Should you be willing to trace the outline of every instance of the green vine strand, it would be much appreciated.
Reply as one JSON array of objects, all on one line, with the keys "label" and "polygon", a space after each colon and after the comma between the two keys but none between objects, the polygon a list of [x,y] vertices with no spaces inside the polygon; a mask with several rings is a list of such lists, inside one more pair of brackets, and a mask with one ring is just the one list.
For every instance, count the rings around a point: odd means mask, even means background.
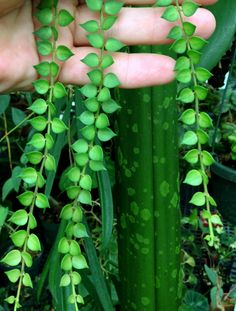
[{"label": "green vine strand", "polygon": [[214,160],[212,156],[204,147],[210,145],[207,130],[212,127],[212,118],[205,112],[200,112],[200,102],[206,98],[208,91],[204,84],[212,75],[208,70],[199,66],[201,55],[200,51],[205,45],[208,42],[195,34],[196,30],[196,26],[185,19],[193,15],[199,7],[194,1],[188,0],[183,1],[181,7],[177,0],[173,6],[171,0],[159,0],[156,5],[166,7],[162,17],[170,22],[174,22],[179,21],[179,25],[174,26],[169,32],[168,38],[175,40],[170,49],[181,55],[177,60],[175,68],[176,74],[176,78],[179,83],[179,91],[177,99],[183,104],[184,108],[180,118],[185,130],[181,143],[187,151],[184,158],[191,166],[183,182],[192,186],[201,187],[202,191],[197,191],[191,198],[190,203],[198,207],[204,207],[200,215],[208,222],[208,232],[204,237],[210,246],[217,248],[219,247],[219,239],[215,232],[221,234],[223,226],[220,217],[211,211],[216,205],[215,201],[208,191],[208,181],[209,183],[208,172],[209,166],[213,164]]},{"label": "green vine strand", "polygon": [[21,307],[20,302],[20,297],[23,286],[28,287],[33,287],[30,274],[25,271],[32,266],[34,256],[41,251],[41,244],[38,237],[33,231],[37,226],[37,222],[34,216],[34,211],[35,207],[43,210],[49,207],[49,201],[43,190],[47,173],[56,170],[56,166],[55,159],[50,152],[54,145],[54,136],[66,130],[66,126],[59,118],[55,117],[56,111],[55,100],[65,97],[67,92],[63,84],[56,81],[60,70],[59,62],[65,61],[74,54],[65,46],[61,45],[57,46],[58,32],[58,28],[69,25],[74,19],[69,12],[63,10],[57,11],[57,1],[41,1],[38,6],[38,10],[36,16],[42,26],[34,32],[37,39],[36,44],[39,55],[50,58],[50,61],[43,61],[34,66],[40,78],[33,83],[36,92],[39,96],[29,108],[36,116],[29,120],[32,129],[28,143],[23,156],[22,161],[25,166],[22,170],[20,176],[23,183],[24,192],[17,197],[23,207],[14,212],[8,221],[17,226],[11,235],[11,239],[15,248],[6,254],[1,261],[14,269],[7,271],[6,274],[9,280],[13,283],[17,283],[17,291],[16,296],[10,296],[4,300],[14,305],[14,311]]},{"label": "green vine strand", "polygon": [[92,185],[92,174],[105,169],[104,164],[104,155],[102,143],[108,141],[114,137],[115,133],[111,130],[108,115],[119,109],[119,105],[111,98],[111,89],[118,86],[120,84],[119,80],[115,74],[110,72],[106,73],[103,71],[110,67],[114,61],[110,52],[117,51],[124,45],[114,38],[105,39],[105,32],[111,28],[117,19],[117,15],[124,4],[114,1],[107,1],[109,2],[87,0],[86,2],[88,9],[99,13],[99,20],[90,20],[80,26],[88,33],[87,38],[92,47],[97,48],[96,52],[89,53],[82,61],[89,69],[88,76],[91,81],[80,89],[80,90],[85,99],[83,110],[79,117],[81,124],[81,134],[75,142],[71,145],[72,161],[71,166],[66,170],[65,174],[69,181],[66,187],[67,196],[72,201],[63,207],[60,217],[68,222],[64,236],[60,241],[58,247],[58,251],[64,255],[61,261],[61,268],[63,271],[60,284],[62,286],[71,286],[71,294],[68,299],[68,302],[74,304],[76,311],[79,304],[84,302],[82,296],[76,293],[76,286],[81,282],[81,277],[78,270],[88,268],[87,262],[85,256],[81,254],[81,247],[77,240],[82,239],[87,237],[86,227],[83,223],[83,206],[92,205],[92,197],[91,193]]}]

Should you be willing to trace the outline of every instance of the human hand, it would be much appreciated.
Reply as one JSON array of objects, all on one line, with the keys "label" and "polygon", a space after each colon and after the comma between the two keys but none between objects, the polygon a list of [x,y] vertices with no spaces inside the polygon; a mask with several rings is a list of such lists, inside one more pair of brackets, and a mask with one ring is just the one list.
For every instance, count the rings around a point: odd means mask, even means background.
[{"label": "human hand", "polygon": [[[1,11],[0,23],[0,92],[5,92],[11,90],[31,90],[33,81],[38,78],[33,66],[40,61],[36,48],[33,32],[37,27],[37,23],[32,14],[33,10],[31,1],[27,0],[10,0],[6,1],[0,0],[0,13]],[[129,45],[146,44],[163,44],[171,42],[166,37],[173,24],[161,18],[164,8],[145,8],[137,7],[142,5],[153,4],[156,0],[126,0],[124,4],[131,5],[136,5],[136,8],[130,8],[126,7],[122,9],[115,25],[109,30],[107,35],[117,38],[125,44]],[[114,53],[114,57],[115,63],[108,69],[118,75],[121,82],[121,87],[130,88],[148,86],[167,83],[171,81],[174,77],[174,70],[175,61],[168,56],[151,54],[138,54]],[[84,4],[78,5],[78,1],[72,0],[60,0],[59,6],[68,10],[71,14],[75,16],[75,21],[68,27],[61,29],[58,44],[63,44],[69,47],[75,55],[62,65],[59,80],[66,84],[76,84],[81,85],[88,82],[88,78],[86,74],[89,68],[80,61],[86,55],[94,49],[89,46],[86,37],[86,32],[78,25],[96,17],[95,13],[89,12]],[[200,8],[193,16],[187,19],[197,26],[197,35],[207,38],[211,35],[215,27],[215,20],[212,14],[206,9]],[[206,5],[215,3],[218,0],[197,0],[199,4]]]}]

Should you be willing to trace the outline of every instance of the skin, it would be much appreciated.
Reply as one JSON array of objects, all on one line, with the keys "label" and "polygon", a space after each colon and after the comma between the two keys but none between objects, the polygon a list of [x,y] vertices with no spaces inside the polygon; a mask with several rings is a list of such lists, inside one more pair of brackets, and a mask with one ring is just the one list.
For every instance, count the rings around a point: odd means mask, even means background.
[{"label": "skin", "polygon": [[[36,1],[22,0],[0,0],[0,92],[3,93],[12,90],[28,90],[32,89],[32,83],[37,77],[36,73],[32,66],[42,60],[38,55],[35,45],[33,31],[39,27],[37,21],[32,17],[35,9]],[[156,1],[150,0],[127,0],[124,4],[131,5],[136,5],[136,8],[125,7],[120,12],[117,23],[110,30],[107,35],[118,39],[127,45],[148,44],[161,44],[170,43],[166,37],[173,24],[166,21],[161,18],[164,8],[141,8],[140,6],[154,3]],[[174,77],[174,70],[175,61],[169,57],[163,55],[114,53],[115,64],[108,69],[117,74],[121,82],[123,88],[134,88],[169,83]],[[79,25],[92,18],[97,18],[97,15],[88,11],[83,1],[67,0],[61,0],[58,7],[67,9],[71,14],[75,16],[75,20],[69,27],[61,28],[59,40],[58,44],[63,44],[69,47],[75,55],[62,65],[59,80],[67,84],[77,84],[81,85],[88,82],[88,78],[86,74],[88,71],[88,67],[79,61],[94,49],[90,47],[86,39],[86,33]],[[187,20],[193,23],[197,26],[197,35],[201,36],[205,38],[209,38],[215,29],[215,20],[213,15],[207,10],[203,8],[199,8],[195,14]],[[198,0],[198,4],[207,5],[214,4],[217,0]]]}]

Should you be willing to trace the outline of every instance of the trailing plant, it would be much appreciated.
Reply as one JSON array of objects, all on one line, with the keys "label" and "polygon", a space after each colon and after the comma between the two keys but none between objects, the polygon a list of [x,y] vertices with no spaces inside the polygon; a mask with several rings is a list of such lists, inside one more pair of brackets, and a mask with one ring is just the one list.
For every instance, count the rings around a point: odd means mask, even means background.
[{"label": "trailing plant", "polygon": [[[4,185],[3,202],[12,190],[23,191],[17,196],[22,208],[0,206],[0,229],[5,226],[11,233],[13,248],[0,261],[13,269],[5,272],[11,283],[16,283],[17,293],[6,298],[16,311],[20,306],[23,287],[29,288],[33,286],[33,280],[28,270],[39,252],[43,252],[39,238],[38,213],[46,217],[50,205],[61,220],[56,238],[41,274],[37,292],[39,299],[48,276],[48,286],[53,298],[54,307],[59,310],[89,310],[95,307],[107,311],[113,311],[117,298],[112,280],[108,280],[110,272],[116,270],[116,255],[108,248],[116,245],[112,236],[113,216],[110,179],[107,170],[107,153],[104,147],[115,136],[108,116],[120,108],[112,96],[112,89],[120,85],[119,78],[108,69],[114,62],[112,54],[125,46],[115,38],[107,38],[106,32],[114,25],[124,2],[112,0],[86,0],[87,9],[98,14],[98,19],[88,21],[80,25],[87,33],[87,41],[95,49],[81,60],[88,68],[89,83],[80,88],[72,86],[66,87],[58,79],[62,63],[74,55],[68,47],[58,44],[62,27],[66,27],[75,20],[68,10],[59,9],[57,0],[46,1],[42,0],[38,6],[36,16],[41,27],[35,31],[37,51],[44,60],[34,67],[40,77],[33,83],[35,90],[32,101],[28,98],[30,114],[22,116],[10,132],[26,123],[28,138],[20,164],[13,168],[12,176]],[[142,95],[142,107],[133,107],[133,94],[131,103],[125,98],[126,112],[117,118],[120,134],[117,151],[120,171],[118,204],[120,208],[119,230],[121,291],[119,297],[124,310],[180,309],[181,292],[179,196],[178,191],[177,117],[175,101],[176,87],[174,82],[168,86],[143,90],[136,94],[138,99]],[[173,7],[170,0],[158,0],[157,6],[167,6],[162,17],[171,22],[180,21],[180,26],[175,26],[170,32],[168,37],[175,40],[171,51],[185,55],[178,58],[176,65],[176,79],[180,82],[178,98],[187,108],[180,116],[185,132],[182,142],[186,151],[185,160],[193,166],[185,178],[185,183],[204,188],[193,196],[190,202],[197,206],[205,206],[201,216],[207,220],[209,231],[205,237],[210,246],[218,247],[218,239],[214,231],[222,231],[219,216],[210,212],[215,203],[208,191],[208,166],[213,163],[212,155],[202,147],[208,143],[207,129],[211,127],[211,119],[206,113],[199,111],[199,101],[205,99],[207,91],[203,83],[211,76],[207,70],[198,66],[200,59],[199,49],[207,42],[195,35],[195,26],[183,19],[194,14],[198,7],[194,2],[185,0],[181,8],[177,1]],[[12,155],[8,129],[5,121],[4,134],[0,141],[6,140],[6,149],[11,164]],[[10,96],[5,96],[2,114],[8,108]],[[101,228],[89,229],[94,222],[101,224]],[[166,53],[165,47],[148,50]],[[59,186],[52,190],[57,180],[55,176],[58,171]],[[58,164],[62,153],[63,159],[62,168]],[[130,150],[131,142],[138,143]],[[110,257],[107,262],[102,261],[105,256]],[[145,188],[141,182],[146,178]],[[97,208],[99,216],[93,211]],[[204,306],[206,301],[200,297]],[[142,152],[148,150],[148,156]],[[3,115],[4,122],[8,115]],[[166,141],[173,142],[166,146]],[[11,217],[6,221],[8,213]],[[96,251],[101,255],[98,259]]]},{"label": "trailing plant", "polygon": [[19,176],[22,181],[22,187],[24,192],[19,195],[18,199],[22,207],[14,212],[9,219],[10,223],[16,226],[11,236],[11,238],[14,248],[3,257],[1,262],[15,268],[6,272],[7,276],[12,283],[17,283],[17,291],[16,296],[12,295],[5,299],[9,303],[14,305],[14,311],[21,307],[20,300],[22,286],[33,287],[30,274],[25,271],[33,265],[33,258],[37,252],[41,252],[41,244],[39,238],[33,231],[37,226],[37,222],[35,216],[35,208],[44,209],[49,208],[49,201],[43,190],[45,183],[45,179],[48,173],[56,170],[56,164],[54,156],[50,152],[54,145],[54,139],[53,135],[63,132],[67,129],[66,125],[55,115],[56,111],[55,100],[66,96],[67,92],[62,83],[56,81],[60,70],[59,61],[63,62],[73,55],[71,51],[65,46],[57,45],[58,35],[58,28],[66,26],[72,22],[73,18],[67,11],[63,10],[57,11],[57,1],[49,3],[45,1],[41,1],[36,16],[42,26],[36,30],[35,34],[37,38],[36,44],[39,55],[48,57],[49,61],[43,61],[35,66],[36,71],[41,77],[33,83],[36,92],[40,95],[32,104],[29,108],[36,115],[28,121],[33,128],[22,159],[23,167]]},{"label": "trailing plant", "polygon": [[[44,209],[49,208],[49,197],[52,184],[52,174],[56,172],[59,159],[55,152],[57,145],[57,136],[68,130],[69,166],[63,174],[64,178],[62,189],[67,195],[67,201],[60,213],[64,230],[60,231],[58,245],[54,246],[53,253],[57,249],[62,256],[60,267],[62,271],[60,278],[60,286],[69,288],[68,302],[74,305],[75,310],[79,310],[79,304],[84,304],[84,299],[78,292],[78,286],[81,281],[81,270],[88,267],[87,260],[82,252],[86,250],[89,262],[95,265],[90,269],[98,278],[95,261],[91,256],[97,256],[88,241],[83,242],[89,235],[84,214],[87,206],[94,204],[91,193],[94,180],[94,173],[98,173],[98,183],[103,187],[107,177],[102,173],[105,169],[104,151],[101,144],[110,140],[115,134],[110,127],[108,115],[119,109],[119,105],[111,98],[111,90],[120,84],[118,77],[108,69],[114,62],[111,53],[120,50],[124,45],[115,38],[105,38],[105,32],[113,26],[124,3],[113,1],[100,1],[86,0],[87,8],[99,14],[99,20],[90,20],[80,26],[88,33],[87,38],[92,47],[97,48],[95,52],[89,53],[82,61],[89,69],[88,75],[90,82],[80,89],[80,94],[83,98],[83,106],[73,108],[68,102],[65,112],[60,113],[60,107],[59,100],[71,96],[73,89],[67,90],[58,78],[62,63],[69,59],[73,54],[67,46],[57,44],[60,33],[60,27],[67,27],[75,18],[65,9],[58,10],[58,1],[41,1],[35,16],[42,25],[35,32],[38,54],[48,59],[34,66],[40,77],[33,84],[38,97],[28,108],[36,115],[28,121],[32,128],[29,139],[22,158],[23,167],[20,171],[20,177],[23,183],[22,187],[25,191],[17,197],[23,207],[15,211],[8,221],[17,226],[11,237],[15,248],[5,255],[1,262],[16,269],[5,272],[10,281],[17,284],[17,294],[8,297],[6,301],[14,306],[14,311],[20,307],[20,298],[23,286],[32,287],[32,279],[26,269],[32,266],[34,253],[41,251],[41,244],[34,230],[37,226],[37,221],[34,215],[35,208]],[[107,220],[108,226],[103,222],[103,237],[102,244],[103,250],[107,247],[111,237],[112,219]],[[69,121],[67,126],[63,121],[66,114],[71,114],[71,122],[77,122],[79,130],[76,134],[69,131]],[[107,208],[105,201],[110,202],[104,196],[104,191],[101,187],[101,203],[103,208]],[[109,296],[105,302],[101,302],[106,310],[112,310]],[[47,178],[51,179],[49,183],[45,184]],[[77,92],[74,99],[79,98]],[[23,229],[18,231],[20,225]],[[113,215],[111,210],[108,215]],[[74,112],[77,120],[73,117]]]},{"label": "trailing plant", "polygon": [[[219,247],[219,239],[214,231],[222,232],[222,224],[218,214],[211,214],[211,209],[216,206],[215,201],[209,192],[208,187],[209,180],[208,175],[209,166],[215,162],[212,156],[207,150],[205,146],[209,145],[209,137],[207,132],[212,126],[212,120],[208,113],[200,111],[200,102],[206,98],[208,90],[203,84],[211,77],[211,73],[203,67],[198,66],[201,58],[201,50],[207,42],[202,38],[196,35],[196,26],[185,19],[191,16],[198,10],[198,5],[193,1],[185,0],[181,7],[177,0],[175,6],[169,5],[171,1],[165,1],[157,2],[157,5],[162,6],[168,5],[161,17],[171,22],[179,21],[180,25],[174,26],[168,34],[168,38],[175,40],[171,47],[172,50],[181,55],[177,60],[175,68],[177,81],[180,83],[177,99],[183,104],[183,111],[180,117],[182,123],[185,131],[180,144],[185,148],[186,152],[183,159],[190,164],[191,168],[187,173],[183,182],[189,185],[197,187],[201,186],[201,191],[197,191],[193,196],[189,202],[196,206],[204,207],[201,213],[203,217],[208,220],[209,231],[204,238],[207,240],[210,246]],[[216,224],[221,226],[214,229]]]}]

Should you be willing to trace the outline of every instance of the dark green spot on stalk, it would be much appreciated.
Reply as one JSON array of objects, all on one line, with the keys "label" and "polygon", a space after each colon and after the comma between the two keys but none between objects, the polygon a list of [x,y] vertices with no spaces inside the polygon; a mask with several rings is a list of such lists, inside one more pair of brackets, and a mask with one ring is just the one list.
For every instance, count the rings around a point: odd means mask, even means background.
[{"label": "dark green spot on stalk", "polygon": [[134,147],[133,149],[133,153],[136,154],[140,154],[140,149],[138,147]]},{"label": "dark green spot on stalk", "polygon": [[141,253],[145,255],[147,255],[149,252],[150,251],[149,248],[141,248]]},{"label": "dark green spot on stalk", "polygon": [[163,181],[160,186],[160,192],[163,197],[166,197],[170,191],[170,187],[168,182],[164,181]]},{"label": "dark green spot on stalk", "polygon": [[164,122],[162,127],[164,131],[165,130],[168,130],[169,128],[169,123],[168,122]]},{"label": "dark green spot on stalk", "polygon": [[138,133],[138,127],[137,123],[134,123],[132,127],[132,132],[134,133]]},{"label": "dark green spot on stalk", "polygon": [[134,215],[138,215],[139,211],[139,207],[136,202],[131,202],[131,203],[130,207],[132,212]]},{"label": "dark green spot on stalk", "polygon": [[140,213],[141,217],[144,221],[148,221],[151,217],[151,214],[149,210],[147,209],[143,209]]},{"label": "dark green spot on stalk", "polygon": [[131,188],[128,188],[127,191],[129,196],[133,196],[136,192],[135,189]]},{"label": "dark green spot on stalk", "polygon": [[150,304],[150,299],[147,297],[141,297],[141,301],[142,305],[146,306]]},{"label": "dark green spot on stalk", "polygon": [[123,229],[127,228],[126,218],[124,214],[122,214],[121,217],[121,226]]},{"label": "dark green spot on stalk", "polygon": [[132,174],[131,170],[127,169],[125,169],[125,176],[129,178],[133,175]]}]

